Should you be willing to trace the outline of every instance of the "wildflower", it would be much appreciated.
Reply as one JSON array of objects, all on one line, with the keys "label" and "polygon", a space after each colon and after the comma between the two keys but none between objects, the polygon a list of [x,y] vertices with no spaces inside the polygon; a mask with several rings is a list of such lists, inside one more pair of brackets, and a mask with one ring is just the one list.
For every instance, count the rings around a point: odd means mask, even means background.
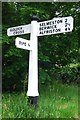
[{"label": "wildflower", "polygon": [[4,108],[7,109],[7,105],[5,104],[4,103]]}]

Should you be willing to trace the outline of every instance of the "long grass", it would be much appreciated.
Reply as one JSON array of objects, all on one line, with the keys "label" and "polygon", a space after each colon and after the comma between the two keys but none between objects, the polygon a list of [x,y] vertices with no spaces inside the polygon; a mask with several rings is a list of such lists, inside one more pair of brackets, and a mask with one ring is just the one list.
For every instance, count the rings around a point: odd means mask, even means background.
[{"label": "long grass", "polygon": [[79,110],[78,107],[78,87],[73,85],[64,85],[60,83],[57,82],[52,85],[42,85],[40,88],[40,94],[38,102],[38,106],[36,107],[35,107],[28,105],[27,98],[26,94],[22,92],[23,93],[7,93],[3,94],[2,98],[2,118],[76,118],[80,117],[78,115]]}]

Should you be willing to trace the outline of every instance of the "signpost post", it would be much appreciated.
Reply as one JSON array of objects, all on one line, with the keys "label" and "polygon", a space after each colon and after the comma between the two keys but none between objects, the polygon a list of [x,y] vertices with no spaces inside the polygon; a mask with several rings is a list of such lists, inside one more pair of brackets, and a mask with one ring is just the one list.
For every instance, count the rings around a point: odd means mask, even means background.
[{"label": "signpost post", "polygon": [[26,34],[30,33],[30,40],[26,40],[22,38],[17,37],[15,41],[16,48],[17,47],[23,49],[30,50],[29,59],[29,72],[28,83],[28,87],[27,96],[29,97],[29,101],[32,105],[36,105],[37,103],[37,99],[39,95],[38,88],[38,40],[38,36],[42,36],[46,35],[57,34],[67,32],[71,32],[73,29],[73,19],[70,15],[69,17],[55,18],[51,20],[48,21],[38,22],[37,23],[38,19],[36,16],[33,16],[32,19],[31,24],[25,25],[9,28],[8,27],[7,34],[9,36],[13,36],[17,35]]},{"label": "signpost post", "polygon": [[32,51],[30,51],[29,62],[29,72],[28,87],[27,96],[29,96],[29,102],[34,105],[38,104],[37,103],[37,99],[39,95],[38,90],[38,43],[37,34],[38,24],[37,26],[38,22],[37,23],[38,19],[38,18],[34,16],[33,16],[31,24],[31,34],[30,38],[31,44],[33,47]]}]

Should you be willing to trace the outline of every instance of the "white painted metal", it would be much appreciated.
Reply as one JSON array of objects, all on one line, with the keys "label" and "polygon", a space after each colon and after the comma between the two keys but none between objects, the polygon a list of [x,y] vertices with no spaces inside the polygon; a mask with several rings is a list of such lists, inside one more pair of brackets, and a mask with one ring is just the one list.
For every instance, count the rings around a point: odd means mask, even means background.
[{"label": "white painted metal", "polygon": [[13,36],[17,35],[26,34],[31,32],[31,27],[29,23],[28,25],[24,25],[13,27],[7,29],[7,35],[9,36]]},{"label": "white painted metal", "polygon": [[23,39],[23,38],[18,37],[15,39],[15,43],[16,47],[28,50],[32,50],[32,49],[31,45],[30,40]]},{"label": "white painted metal", "polygon": [[69,17],[64,17],[60,18],[62,17],[54,18],[52,20],[40,22],[38,24],[38,29],[37,36],[42,36],[46,35],[57,34],[67,32],[71,32],[73,29],[73,19],[70,15]]},{"label": "white painted metal", "polygon": [[28,87],[27,96],[39,96],[38,89],[38,47],[37,32],[37,25],[38,27],[37,23],[38,25],[37,21],[32,21],[31,24],[31,34],[30,38],[31,44],[33,47],[32,51],[30,51],[29,62],[29,72]]}]

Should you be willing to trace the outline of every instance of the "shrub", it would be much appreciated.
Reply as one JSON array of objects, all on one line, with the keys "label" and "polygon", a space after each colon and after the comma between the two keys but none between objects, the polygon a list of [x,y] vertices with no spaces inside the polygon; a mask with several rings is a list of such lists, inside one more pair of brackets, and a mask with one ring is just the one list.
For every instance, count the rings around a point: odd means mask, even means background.
[{"label": "shrub", "polygon": [[79,81],[78,76],[79,78],[78,74],[78,70],[77,67],[71,68],[69,67],[71,66],[65,66],[67,67],[62,67],[60,73],[60,75],[62,83],[71,83],[69,84],[73,83],[77,83],[78,85]]}]

